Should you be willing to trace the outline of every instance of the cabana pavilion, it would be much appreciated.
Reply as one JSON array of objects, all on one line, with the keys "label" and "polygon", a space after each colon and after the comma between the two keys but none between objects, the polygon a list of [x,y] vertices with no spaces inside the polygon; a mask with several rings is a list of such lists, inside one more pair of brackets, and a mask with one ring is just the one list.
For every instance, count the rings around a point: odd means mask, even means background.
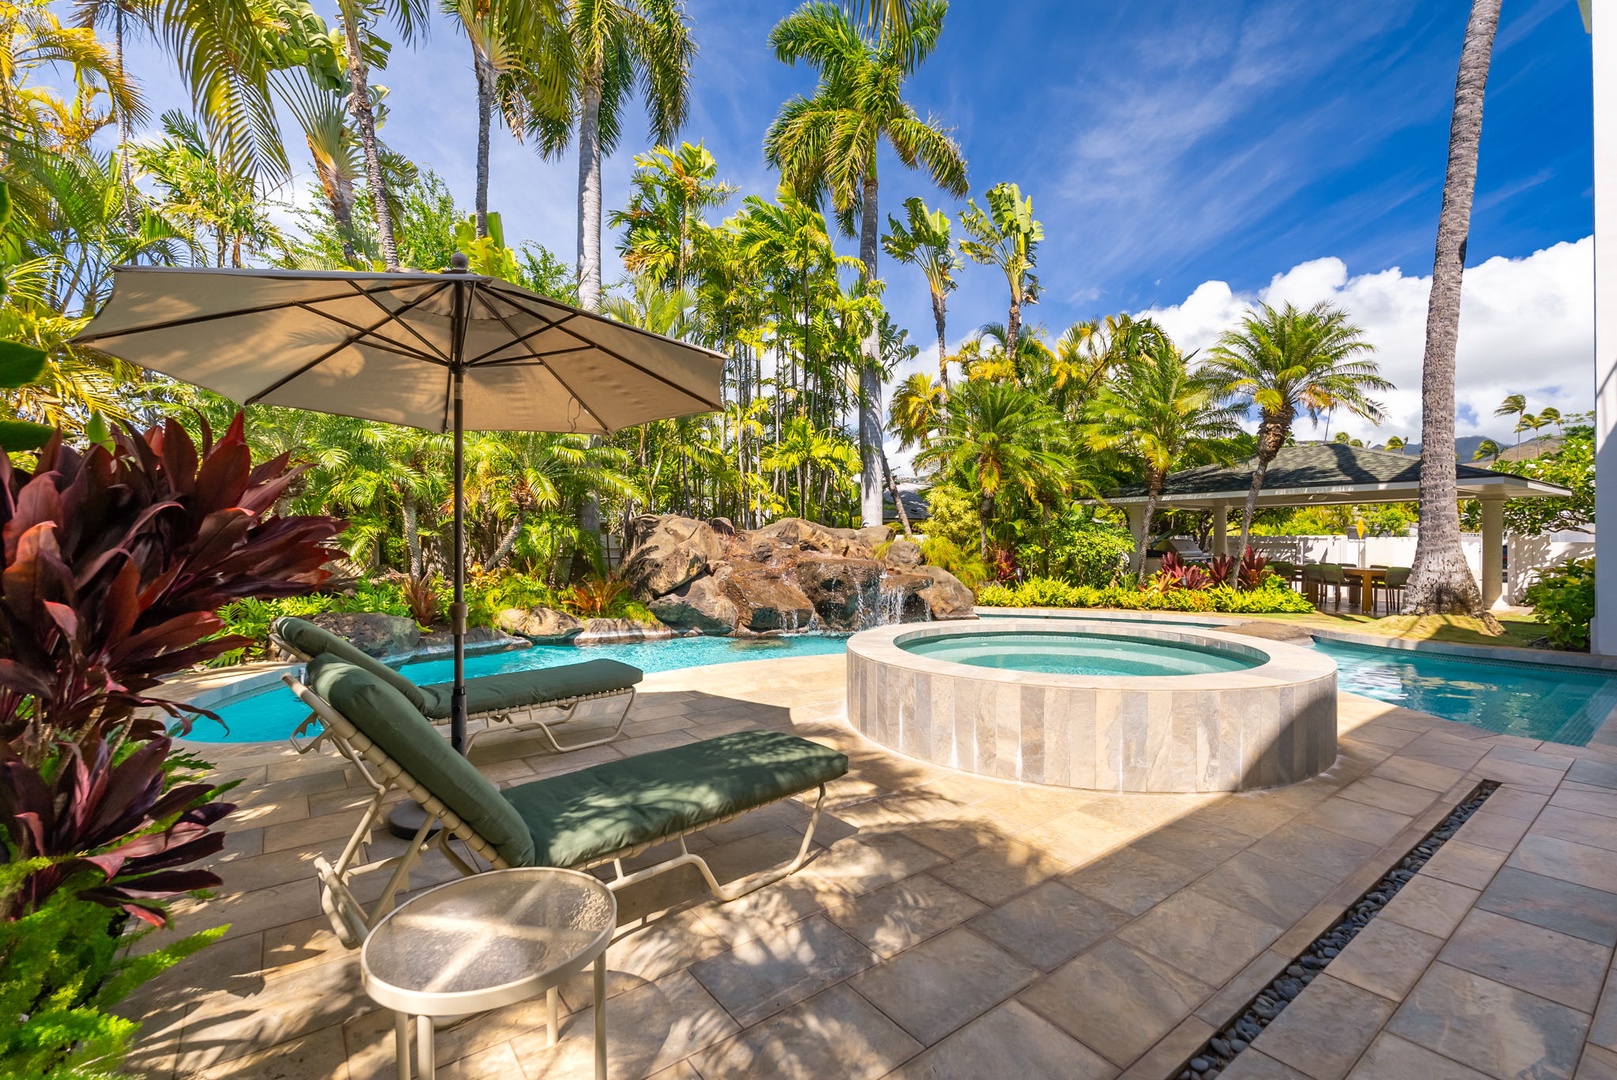
[{"label": "cabana pavilion", "polygon": [[[1420,457],[1335,443],[1312,443],[1284,447],[1272,462],[1257,501],[1258,508],[1408,502],[1419,502]],[[1482,508],[1482,590],[1484,603],[1490,606],[1501,596],[1503,580],[1503,510],[1506,499],[1571,496],[1571,491],[1558,485],[1463,464],[1456,467],[1460,498],[1479,500]],[[1213,512],[1212,554],[1225,553],[1229,514],[1241,510],[1250,488],[1255,459],[1232,466],[1208,465],[1169,474],[1159,501],[1159,509],[1204,510]],[[1144,528],[1146,492],[1143,482],[1118,489],[1104,501],[1125,511],[1137,541]]]}]

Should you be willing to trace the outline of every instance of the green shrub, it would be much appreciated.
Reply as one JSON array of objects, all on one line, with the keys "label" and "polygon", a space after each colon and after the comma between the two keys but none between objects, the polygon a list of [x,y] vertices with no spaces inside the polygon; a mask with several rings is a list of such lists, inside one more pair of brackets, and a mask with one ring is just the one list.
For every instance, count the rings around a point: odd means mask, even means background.
[{"label": "green shrub", "polygon": [[[123,935],[124,913],[80,899],[66,888],[23,917],[0,923],[0,1015],[11,1019],[0,1025],[0,1075],[11,1077],[47,1077],[76,1080],[99,1080],[119,1076],[118,1067],[139,1024],[109,1010],[141,984],[225,934],[226,925],[199,933],[135,958],[128,947],[146,932]],[[47,860],[0,866],[0,899],[18,888],[23,876]]]},{"label": "green shrub", "polygon": [[1566,650],[1588,651],[1589,645],[1589,622],[1595,614],[1595,560],[1591,558],[1572,562],[1541,571],[1537,581],[1526,589],[1525,598],[1534,609],[1534,619],[1546,628],[1546,636],[1553,647]]},{"label": "green shrub", "polygon": [[1105,588],[1122,583],[1136,545],[1133,536],[1125,526],[1094,519],[1092,512],[1086,508],[1069,508],[1052,523],[1046,552],[1031,544],[1024,544],[1020,552],[1024,565],[1037,566],[1046,558],[1051,573],[1076,584],[1098,588]]},{"label": "green shrub", "polygon": [[928,564],[940,567],[953,575],[969,588],[975,588],[989,577],[987,564],[981,557],[975,540],[968,546],[963,546],[946,537],[927,535],[921,545],[923,558]]},{"label": "green shrub", "polygon": [[945,540],[961,549],[976,550],[980,547],[980,518],[977,498],[963,489],[947,484],[937,484],[926,493],[929,517],[921,526],[927,538]]},{"label": "green shrub", "polygon": [[493,625],[499,612],[509,608],[529,609],[537,607],[556,607],[560,605],[555,592],[541,579],[528,575],[508,571],[481,576],[467,585],[470,626]]},{"label": "green shrub", "polygon": [[1014,586],[987,584],[977,590],[977,604],[993,607],[1114,608],[1128,610],[1235,613],[1242,614],[1307,613],[1314,609],[1310,602],[1278,579],[1271,579],[1257,590],[1241,591],[1228,586],[1194,589],[1143,590],[1131,585],[1102,588],[1071,584],[1057,579],[1034,577]]}]

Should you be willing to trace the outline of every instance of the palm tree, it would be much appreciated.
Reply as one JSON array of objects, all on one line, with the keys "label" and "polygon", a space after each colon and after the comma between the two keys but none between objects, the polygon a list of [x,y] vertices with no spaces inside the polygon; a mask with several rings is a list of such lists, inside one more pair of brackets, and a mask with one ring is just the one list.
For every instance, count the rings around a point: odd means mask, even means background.
[{"label": "palm tree", "polygon": [[1465,251],[1475,186],[1485,90],[1502,0],[1473,0],[1457,75],[1446,176],[1437,233],[1423,366],[1422,415],[1421,521],[1404,610],[1419,614],[1452,613],[1485,616],[1480,590],[1464,558],[1460,540],[1455,442],[1455,369]]},{"label": "palm tree", "polygon": [[1054,409],[1030,392],[1007,382],[969,381],[955,390],[944,425],[933,443],[922,450],[915,459],[918,466],[936,466],[948,478],[976,491],[980,501],[980,550],[985,559],[989,552],[989,537],[997,502],[1007,493],[1019,493],[1032,501],[1050,493],[1071,491],[1076,464],[1069,451],[1067,426]]},{"label": "palm tree", "polygon": [[169,215],[213,235],[215,265],[241,267],[245,250],[260,250],[280,240],[280,233],[267,214],[264,197],[253,177],[233,170],[202,126],[175,110],[162,115],[163,141],[138,147],[135,156],[143,171],[151,176],[162,192],[161,208]]},{"label": "palm tree", "polygon": [[1338,407],[1379,424],[1383,408],[1368,394],[1391,388],[1374,361],[1362,358],[1375,351],[1359,327],[1350,322],[1346,312],[1324,301],[1303,312],[1289,303],[1280,311],[1269,305],[1247,312],[1238,328],[1226,332],[1211,352],[1206,374],[1220,384],[1227,400],[1260,411],[1255,468],[1241,519],[1241,551],[1248,545],[1255,506],[1270,464],[1292,433],[1292,426],[1300,409],[1314,415]]},{"label": "palm tree", "polygon": [[[136,29],[151,32],[152,6],[147,0],[75,0],[73,6],[78,25],[94,30],[110,19],[113,29],[112,59],[117,83],[125,85],[129,82],[125,65],[125,47],[127,32],[132,23]],[[137,224],[136,195],[130,153],[133,122],[144,117],[144,110],[138,101],[114,96],[112,102],[118,133],[117,159],[119,175],[123,188],[123,212],[126,225],[133,230]]]},{"label": "palm tree", "polygon": [[1238,432],[1239,406],[1220,402],[1222,386],[1190,368],[1183,353],[1162,335],[1158,335],[1147,350],[1132,355],[1099,390],[1086,410],[1085,441],[1095,450],[1118,450],[1138,461],[1145,475],[1147,495],[1143,527],[1138,538],[1133,567],[1139,581],[1144,582],[1145,556],[1158,503],[1166,478],[1187,456],[1215,457],[1224,449],[1219,445]]},{"label": "palm tree", "polygon": [[946,394],[949,386],[946,322],[947,296],[958,286],[953,274],[962,266],[953,246],[950,217],[942,210],[930,211],[918,195],[905,200],[907,223],[888,216],[889,232],[883,239],[884,251],[898,262],[920,267],[928,284],[938,342],[939,378]]},{"label": "palm tree", "polygon": [[[877,276],[879,237],[877,154],[882,142],[889,145],[906,168],[921,166],[942,189],[958,196],[966,191],[966,163],[957,144],[935,118],[921,119],[902,95],[904,84],[936,48],[948,6],[944,0],[916,0],[906,28],[886,28],[871,41],[843,8],[824,2],[809,3],[776,25],[770,40],[778,58],[785,63],[807,62],[819,72],[819,84],[812,98],[796,97],[786,103],[765,136],[765,157],[804,198],[827,192],[847,234],[859,219],[861,277],[867,292]],[[864,525],[880,525],[882,518],[881,478],[878,458],[881,424],[880,340],[876,321],[871,319],[863,342],[858,425],[862,466],[860,511]]]},{"label": "palm tree", "polygon": [[1534,414],[1524,412],[1519,418],[1514,428],[1516,436],[1516,445],[1520,447],[1520,434],[1525,431],[1535,431],[1544,425]]},{"label": "palm tree", "polygon": [[505,124],[513,131],[521,131],[528,110],[536,109],[565,125],[570,105],[570,67],[565,60],[570,43],[558,0],[447,0],[445,5],[472,47],[478,118],[474,204],[475,233],[479,238],[488,236],[488,197],[492,116],[497,104]]},{"label": "palm tree", "polygon": [[568,0],[572,96],[571,121],[559,122],[552,116],[536,115],[532,123],[542,149],[553,156],[565,150],[572,136],[572,120],[576,120],[579,158],[577,199],[578,305],[588,311],[598,311],[602,296],[602,158],[614,151],[622,130],[623,110],[638,85],[644,92],[652,138],[657,143],[671,143],[687,116],[689,67],[696,50],[681,0]]},{"label": "palm tree", "polygon": [[961,243],[961,251],[978,263],[997,266],[1006,276],[1010,295],[1004,350],[1008,356],[1016,357],[1024,307],[1038,302],[1040,291],[1038,278],[1031,272],[1036,263],[1037,244],[1043,239],[1042,224],[1032,217],[1032,197],[1023,198],[1017,184],[1007,182],[996,185],[985,194],[987,210],[980,209],[973,200],[960,220],[972,239]]},{"label": "palm tree", "polygon": [[1389,437],[1386,441],[1385,446],[1386,450],[1402,454],[1408,442],[1402,437],[1394,435]]},{"label": "palm tree", "polygon": [[735,185],[719,180],[716,159],[703,145],[686,143],[677,150],[662,145],[634,158],[636,169],[631,182],[634,189],[627,207],[610,215],[609,225],[625,230],[620,248],[625,268],[636,275],[648,276],[660,286],[692,284],[698,275],[695,262],[699,236],[706,228],[701,216],[704,210],[721,206],[738,190]]},{"label": "palm tree", "polygon": [[1558,409],[1552,406],[1545,406],[1538,415],[1538,422],[1535,426],[1535,430],[1554,424],[1559,432],[1564,430],[1562,417]]},{"label": "palm tree", "polygon": [[948,392],[941,384],[923,373],[917,372],[898,384],[893,395],[889,412],[889,430],[899,439],[901,448],[927,447],[942,423],[947,408]]},{"label": "palm tree", "polygon": [[1497,417],[1516,416],[1518,420],[1517,433],[1517,446],[1520,442],[1519,434],[1522,429],[1518,421],[1527,414],[1527,405],[1525,395],[1517,393],[1507,396],[1493,414]]},{"label": "palm tree", "polygon": [[427,0],[383,0],[379,5],[370,0],[336,0],[345,38],[349,86],[349,109],[354,118],[369,188],[379,250],[386,269],[393,272],[399,268],[398,250],[386,176],[377,137],[376,106],[369,87],[369,70],[372,40],[367,25],[379,11],[396,24],[405,43],[412,41],[419,27],[424,33],[428,10]]},{"label": "palm tree", "polygon": [[1496,463],[1502,451],[1500,445],[1494,440],[1490,438],[1484,438],[1478,445],[1473,454],[1472,460],[1477,461],[1487,457]]}]

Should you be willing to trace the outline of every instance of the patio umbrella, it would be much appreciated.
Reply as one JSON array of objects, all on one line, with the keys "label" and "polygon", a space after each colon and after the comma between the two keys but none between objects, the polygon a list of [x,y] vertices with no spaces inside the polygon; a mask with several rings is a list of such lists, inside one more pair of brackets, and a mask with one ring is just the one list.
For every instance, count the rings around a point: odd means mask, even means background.
[{"label": "patio umbrella", "polygon": [[157,372],[198,385],[245,404],[263,403],[356,417],[454,434],[452,744],[459,751],[465,746],[464,640],[466,628],[463,433],[466,429],[606,433],[645,422],[719,409],[723,355],[602,318],[497,279],[471,274],[459,253],[443,273],[311,271],[118,267],[108,304],[73,341]]}]

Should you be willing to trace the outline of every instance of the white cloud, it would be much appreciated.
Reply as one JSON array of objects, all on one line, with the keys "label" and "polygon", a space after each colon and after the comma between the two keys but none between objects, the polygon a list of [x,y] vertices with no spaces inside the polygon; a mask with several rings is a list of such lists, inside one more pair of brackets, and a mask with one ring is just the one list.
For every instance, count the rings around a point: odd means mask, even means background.
[{"label": "white cloud", "polygon": [[[1593,408],[1593,239],[1560,243],[1522,258],[1495,257],[1465,272],[1457,372],[1458,434],[1510,438],[1511,423],[1491,414],[1508,393],[1526,393],[1532,412],[1551,404],[1564,413]],[[1419,440],[1421,368],[1430,277],[1408,276],[1398,268],[1351,277],[1342,259],[1330,257],[1306,262],[1278,275],[1254,294],[1237,294],[1223,281],[1203,282],[1182,303],[1139,313],[1157,319],[1186,350],[1207,348],[1255,302],[1307,306],[1326,299],[1345,308],[1378,348],[1376,360],[1397,389],[1383,396],[1388,418],[1379,430],[1356,418],[1337,415],[1332,427],[1376,442],[1394,434]]]}]

